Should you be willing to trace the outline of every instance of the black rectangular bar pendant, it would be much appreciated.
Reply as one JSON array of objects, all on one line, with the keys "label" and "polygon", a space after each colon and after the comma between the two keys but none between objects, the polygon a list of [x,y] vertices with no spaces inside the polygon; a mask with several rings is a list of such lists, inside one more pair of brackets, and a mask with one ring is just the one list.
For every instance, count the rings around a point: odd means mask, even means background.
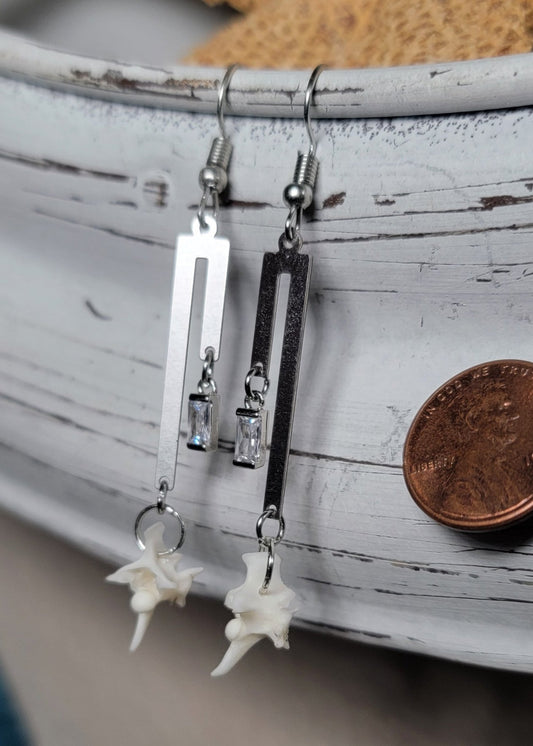
[{"label": "black rectangular bar pendant", "polygon": [[281,249],[276,253],[266,253],[264,257],[260,285],[251,366],[262,363],[265,377],[269,377],[269,370],[273,339],[279,281],[281,274],[290,274],[288,300],[278,382],[264,502],[264,511],[273,505],[276,509],[277,517],[281,515],[287,473],[304,330],[311,273],[312,261],[309,255],[300,253],[295,249]]}]

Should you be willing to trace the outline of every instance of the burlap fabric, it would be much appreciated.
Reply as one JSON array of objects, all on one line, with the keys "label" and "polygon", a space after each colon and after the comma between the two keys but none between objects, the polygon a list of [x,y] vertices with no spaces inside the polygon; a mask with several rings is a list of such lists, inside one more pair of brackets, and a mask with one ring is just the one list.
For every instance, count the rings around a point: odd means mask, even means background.
[{"label": "burlap fabric", "polygon": [[[529,52],[533,45],[533,0],[231,0],[231,5],[244,13],[187,57],[185,62],[206,65],[225,66],[236,61],[248,67],[265,68],[309,68],[322,62],[332,67],[370,67],[471,59]],[[218,4],[224,0],[205,0],[210,4]]]}]

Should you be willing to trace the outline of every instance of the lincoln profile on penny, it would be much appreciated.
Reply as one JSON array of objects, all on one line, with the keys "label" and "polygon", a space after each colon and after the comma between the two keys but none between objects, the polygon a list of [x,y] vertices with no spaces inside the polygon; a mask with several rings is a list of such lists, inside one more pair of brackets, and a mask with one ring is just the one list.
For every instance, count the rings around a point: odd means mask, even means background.
[{"label": "lincoln profile on penny", "polygon": [[488,530],[500,528],[525,518],[533,511],[533,363],[513,360],[501,360],[486,363],[464,371],[443,385],[430,397],[417,414],[409,431],[404,452],[404,473],[408,487],[417,504],[434,519],[452,527],[464,530]]},{"label": "lincoln profile on penny", "polygon": [[504,385],[498,382],[488,381],[483,387],[481,395],[463,414],[464,429],[464,445],[458,456],[455,469],[450,473],[442,491],[442,509],[448,512],[461,514],[502,512],[523,499],[525,486],[520,478],[520,471],[516,465],[517,453],[510,447],[517,439],[517,421],[520,416]]}]

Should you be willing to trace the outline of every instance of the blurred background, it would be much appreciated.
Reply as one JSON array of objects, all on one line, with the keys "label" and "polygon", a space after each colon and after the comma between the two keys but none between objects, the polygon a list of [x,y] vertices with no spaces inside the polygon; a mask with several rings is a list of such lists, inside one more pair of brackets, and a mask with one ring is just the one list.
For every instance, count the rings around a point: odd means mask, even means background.
[{"label": "blurred background", "polygon": [[149,65],[166,65],[175,63],[240,14],[228,6],[210,8],[200,0],[0,0],[0,24],[10,30],[57,49],[95,57],[143,63]]}]

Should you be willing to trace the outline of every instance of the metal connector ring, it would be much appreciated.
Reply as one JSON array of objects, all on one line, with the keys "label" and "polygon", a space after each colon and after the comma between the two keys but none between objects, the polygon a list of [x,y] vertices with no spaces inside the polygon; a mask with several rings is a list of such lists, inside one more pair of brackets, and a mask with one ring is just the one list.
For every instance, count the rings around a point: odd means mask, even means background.
[{"label": "metal connector ring", "polygon": [[[185,536],[185,525],[179,513],[169,505],[165,505],[164,511],[176,519],[179,525],[180,533],[177,542],[170,547],[162,551],[158,552],[158,556],[167,556],[172,554],[182,546]],[[141,531],[141,525],[146,515],[150,512],[156,510],[159,514],[159,505],[156,503],[148,506],[139,512],[135,521],[134,531],[137,544],[143,552],[146,548]]]},{"label": "metal connector ring", "polygon": [[[274,544],[278,544],[283,538],[285,530],[285,522],[282,515],[278,516],[276,506],[271,506],[261,514],[258,519],[256,525],[256,534],[259,541],[265,545],[270,540],[272,540]],[[263,525],[267,519],[278,520],[279,524],[277,536],[273,537],[263,537]]]},{"label": "metal connector ring", "polygon": [[266,551],[268,552],[265,576],[261,587],[259,591],[260,594],[265,594],[268,590],[272,577],[275,562],[274,543],[275,545],[274,539],[270,538],[264,540],[260,543],[261,551]]}]

